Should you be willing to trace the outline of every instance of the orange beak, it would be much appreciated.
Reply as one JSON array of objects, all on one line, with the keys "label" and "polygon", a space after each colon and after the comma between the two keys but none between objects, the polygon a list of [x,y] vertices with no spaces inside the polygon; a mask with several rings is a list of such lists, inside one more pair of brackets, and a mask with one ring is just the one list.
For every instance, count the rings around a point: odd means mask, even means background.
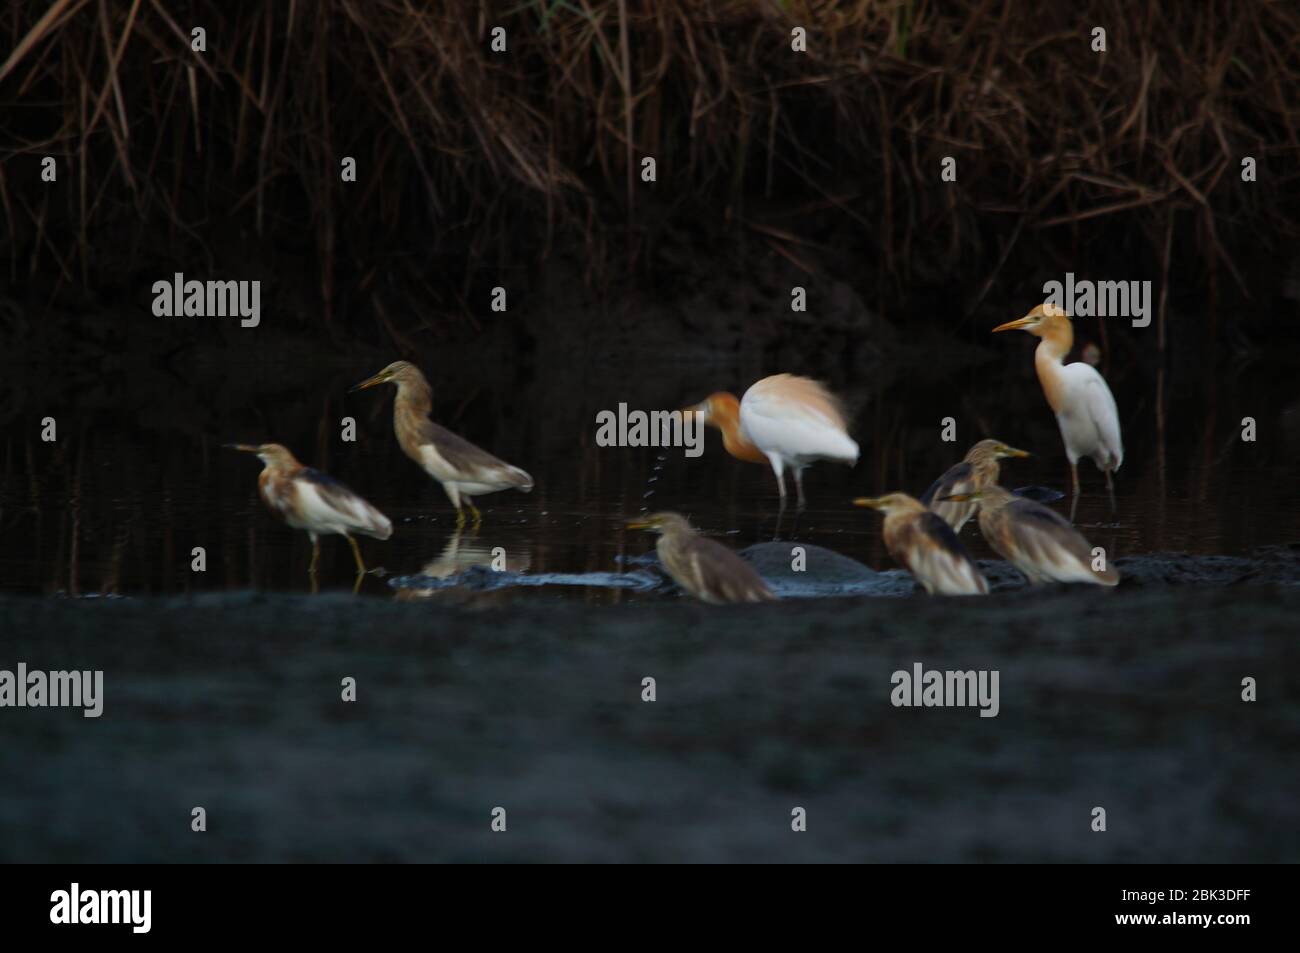
[{"label": "orange beak", "polygon": [[1003,331],[1023,329],[1035,323],[1037,319],[1027,316],[1022,318],[1002,324],[992,329],[994,333]]}]

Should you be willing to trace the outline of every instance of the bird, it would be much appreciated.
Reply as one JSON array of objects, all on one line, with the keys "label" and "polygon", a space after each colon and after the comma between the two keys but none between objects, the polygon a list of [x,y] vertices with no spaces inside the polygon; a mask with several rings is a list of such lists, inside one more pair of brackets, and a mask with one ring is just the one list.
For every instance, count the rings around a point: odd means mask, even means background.
[{"label": "bird", "polygon": [[1021,318],[994,327],[993,332],[1021,329],[1041,339],[1035,351],[1035,365],[1038,377],[1049,404],[1055,413],[1070,465],[1073,492],[1070,521],[1074,522],[1079,496],[1078,459],[1089,456],[1105,474],[1112,512],[1116,510],[1112,473],[1122,465],[1124,453],[1116,402],[1104,378],[1092,365],[1082,362],[1062,364],[1073,343],[1073,329],[1070,316],[1062,309],[1046,301]]},{"label": "bird", "polygon": [[527,472],[503,461],[429,419],[432,403],[432,389],[422,372],[411,363],[400,360],[392,363],[373,376],[351,388],[350,393],[386,383],[393,383],[397,389],[394,405],[394,429],[402,450],[431,477],[440,483],[457,512],[457,528],[465,525],[462,500],[473,514],[475,527],[481,523],[481,513],[472,501],[475,497],[511,488],[526,492],[533,490],[534,481]]},{"label": "bird", "polygon": [[713,540],[701,536],[685,517],[675,512],[657,512],[627,522],[627,528],[648,530],[659,534],[656,549],[661,566],[687,592],[707,604],[747,603],[774,600],[775,596],[752,566],[731,550]]},{"label": "bird", "polygon": [[716,392],[687,411],[702,414],[702,423],[717,427],[721,431],[725,448],[732,456],[744,461],[769,464],[775,473],[782,506],[786,500],[785,471],[793,472],[800,507],[804,506],[803,472],[813,461],[826,460],[855,465],[859,457],[859,446],[848,434],[841,402],[819,382],[805,377],[784,373],[761,379],[749,387],[740,400],[728,392]]},{"label": "bird", "polygon": [[344,536],[350,544],[356,561],[358,583],[366,571],[355,537],[360,534],[386,541],[392,534],[392,522],[375,507],[336,479],[323,472],[301,464],[285,446],[276,443],[257,444],[226,444],[227,448],[256,455],[265,465],[258,479],[259,494],[268,508],[292,528],[306,530],[314,548],[308,574],[315,578],[320,552],[320,536],[333,534]]},{"label": "bird", "polygon": [[943,499],[953,494],[971,492],[998,482],[1000,469],[999,461],[1004,458],[1025,458],[1032,455],[1026,451],[1017,449],[993,439],[984,439],[973,445],[962,461],[952,466],[933,483],[920,498],[920,502],[944,519],[958,535],[966,523],[975,513],[978,507],[975,502],[950,502]]},{"label": "bird", "polygon": [[996,484],[992,484],[978,491],[956,495],[950,499],[976,502],[979,509],[979,525],[983,536],[992,548],[1016,567],[1032,585],[1050,582],[1070,583],[1075,582],[1111,586],[1117,585],[1120,577],[1117,569],[1107,563],[1101,571],[1093,568],[1094,555],[1091,545],[1066,519],[1055,511],[1037,502],[1017,495]]},{"label": "bird", "polygon": [[988,593],[988,584],[979,568],[947,522],[914,497],[899,491],[878,497],[853,499],[853,505],[882,511],[884,515],[883,535],[886,547],[893,558],[907,569],[929,594],[950,595],[980,595]]}]

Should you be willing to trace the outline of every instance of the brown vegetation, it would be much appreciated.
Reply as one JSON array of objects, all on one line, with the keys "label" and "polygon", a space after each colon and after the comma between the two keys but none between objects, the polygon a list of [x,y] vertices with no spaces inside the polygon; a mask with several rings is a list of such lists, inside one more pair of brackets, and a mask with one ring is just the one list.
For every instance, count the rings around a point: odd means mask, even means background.
[{"label": "brown vegetation", "polygon": [[[268,239],[310,232],[327,323],[343,286],[364,292],[381,273],[401,269],[451,312],[462,309],[478,267],[520,266],[568,242],[582,248],[593,277],[646,260],[641,252],[661,224],[726,221],[802,265],[800,228],[760,210],[778,202],[855,231],[885,293],[901,297],[935,259],[958,259],[973,273],[968,308],[984,297],[1014,247],[1104,219],[1139,235],[1166,269],[1175,235],[1207,263],[1197,274],[1214,292],[1218,267],[1241,280],[1233,243],[1246,231],[1269,242],[1295,235],[1300,206],[1300,6],[1284,3],[1207,0],[1203,3],[880,0],[834,3],[763,0],[446,0],[269,0],[229,3],[162,0],[58,0],[9,5],[0,22],[10,53],[0,67],[0,219],[7,229],[2,273],[15,282],[44,268],[67,282],[93,282],[97,240],[111,221],[167,228],[173,241],[205,245],[209,223],[224,219]],[[59,157],[61,190],[42,189],[37,156]],[[1241,188],[1242,157],[1258,159],[1259,182]],[[639,181],[642,156],[657,157],[658,183]],[[357,158],[358,182],[340,183],[342,156]],[[958,160],[958,182],[938,181],[943,156]],[[791,52],[791,29],[807,28],[807,54]],[[491,29],[506,29],[508,54],[491,52]],[[206,29],[207,52],[191,51],[191,27]],[[1094,26],[1106,27],[1108,53],[1090,48]]]}]

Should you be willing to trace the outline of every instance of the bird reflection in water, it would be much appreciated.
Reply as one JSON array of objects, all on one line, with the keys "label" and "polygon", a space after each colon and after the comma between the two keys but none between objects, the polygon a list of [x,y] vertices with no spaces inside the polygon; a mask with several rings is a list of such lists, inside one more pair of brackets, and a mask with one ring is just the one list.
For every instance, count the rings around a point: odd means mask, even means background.
[{"label": "bird reflection in water", "polygon": [[[467,531],[462,527],[451,532],[441,553],[426,563],[420,570],[420,576],[435,580],[450,580],[477,569],[517,574],[527,572],[531,566],[531,555],[528,549],[504,545],[500,539],[482,540],[477,529]],[[513,594],[507,589],[481,589],[462,586],[427,587],[418,585],[397,587],[395,598],[401,601],[434,599],[440,602],[474,605],[496,604],[509,601]]]}]

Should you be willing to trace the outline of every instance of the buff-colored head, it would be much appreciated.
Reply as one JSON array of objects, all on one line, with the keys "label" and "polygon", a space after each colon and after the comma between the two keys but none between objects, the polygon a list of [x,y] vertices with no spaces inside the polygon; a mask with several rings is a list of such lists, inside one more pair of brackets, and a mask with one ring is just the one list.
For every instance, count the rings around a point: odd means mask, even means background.
[{"label": "buff-colored head", "polygon": [[700,413],[702,422],[726,431],[731,426],[739,423],[740,403],[737,397],[731,393],[718,391],[712,394],[700,403],[684,409],[686,413],[695,412]]},{"label": "buff-colored head", "polygon": [[226,444],[226,448],[256,455],[267,467],[286,469],[300,466],[299,462],[287,448],[277,443],[267,443],[258,445],[240,444]]},{"label": "buff-colored head", "polygon": [[998,485],[994,484],[988,486],[981,490],[965,493],[954,494],[939,498],[944,502],[977,502],[983,509],[996,510],[1014,501],[1017,497],[1009,491]]},{"label": "buff-colored head", "polygon": [[626,524],[628,529],[640,529],[661,534],[677,532],[693,533],[694,529],[686,518],[675,512],[664,511],[646,515],[632,519]]},{"label": "buff-colored head", "polygon": [[1015,448],[993,439],[986,439],[980,441],[973,446],[965,457],[966,461],[973,463],[978,463],[1009,458],[1026,458],[1032,455],[1029,452]]},{"label": "buff-colored head", "polygon": [[1002,324],[992,329],[994,333],[1009,330],[1023,330],[1037,337],[1042,337],[1064,330],[1072,334],[1071,319],[1067,312],[1050,302],[1045,302],[1037,306],[1022,318]]},{"label": "buff-colored head", "polygon": [[874,509],[880,511],[886,516],[914,511],[925,511],[925,507],[913,497],[905,493],[895,492],[872,498],[857,498],[852,501],[854,506]]},{"label": "buff-colored head", "polygon": [[355,392],[386,383],[393,383],[400,388],[404,386],[428,388],[427,380],[419,369],[408,361],[398,360],[390,364],[373,376],[351,388],[349,392]]}]

